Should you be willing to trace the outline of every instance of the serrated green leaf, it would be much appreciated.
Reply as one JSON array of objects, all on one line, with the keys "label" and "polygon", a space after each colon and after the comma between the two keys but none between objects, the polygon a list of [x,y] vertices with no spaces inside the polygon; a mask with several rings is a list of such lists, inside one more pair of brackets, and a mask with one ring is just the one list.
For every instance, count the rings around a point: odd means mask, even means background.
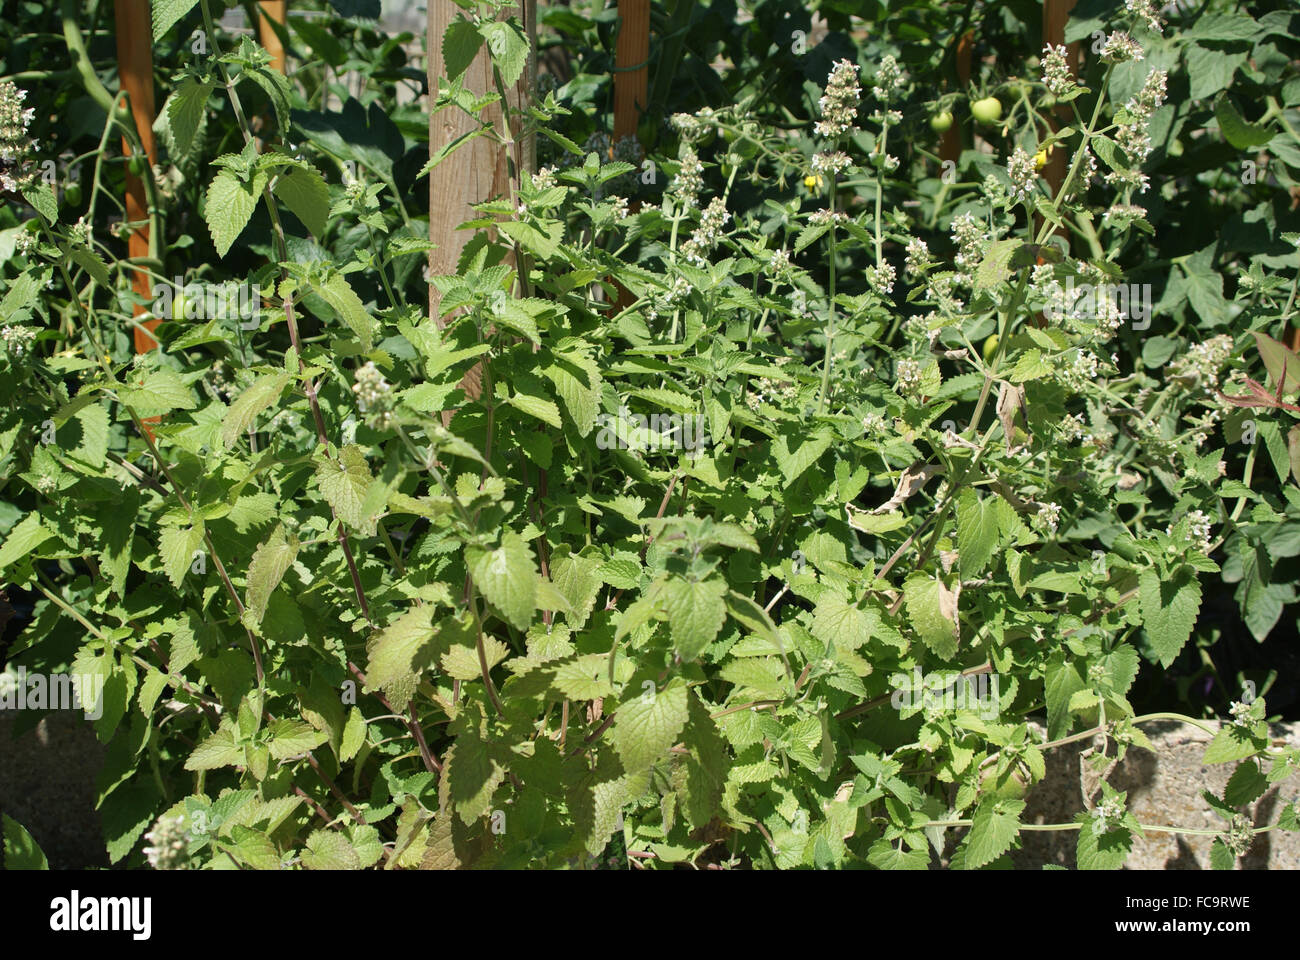
[{"label": "serrated green leaf", "polygon": [[1199,611],[1201,600],[1201,587],[1195,574],[1189,567],[1182,567],[1168,578],[1162,578],[1155,569],[1149,568],[1139,576],[1139,596],[1144,628],[1161,665],[1167,667],[1171,665],[1190,636]]},{"label": "serrated green leaf", "polygon": [[930,575],[917,573],[910,576],[904,584],[904,603],[912,625],[921,639],[934,654],[942,659],[950,659],[956,654],[958,647],[958,626],[956,618],[956,595],[944,582]]},{"label": "serrated green leaf", "polygon": [[486,599],[507,621],[520,630],[527,630],[536,608],[537,583],[538,577],[531,549],[523,539],[512,530],[505,530],[500,546],[492,550],[474,546],[466,547],[465,558],[474,584]]},{"label": "serrated green leaf", "polygon": [[987,798],[977,807],[964,847],[966,869],[977,869],[995,860],[1010,849],[1019,832],[1019,816],[1025,806],[1024,801]]},{"label": "serrated green leaf", "polygon": [[674,578],[663,583],[657,595],[658,602],[667,615],[672,641],[681,659],[688,662],[696,659],[715,638],[721,629],[726,616],[726,606],[723,598],[728,591],[726,581],[716,577],[698,581]]},{"label": "serrated green leaf", "polygon": [[278,524],[271,535],[258,547],[250,561],[246,578],[246,611],[250,614],[254,625],[261,625],[270,597],[297,556],[299,545],[296,537],[286,538],[283,527]]},{"label": "serrated green leaf", "polygon": [[276,402],[289,382],[288,374],[281,371],[261,376],[241,392],[230,406],[222,422],[222,442],[227,449],[249,430],[259,414]]},{"label": "serrated green leaf", "polygon": [[301,855],[301,861],[304,868],[311,870],[361,870],[361,860],[348,838],[339,832],[328,830],[316,830],[307,839],[306,846]]},{"label": "serrated green leaf", "polygon": [[373,479],[361,448],[353,443],[339,450],[339,459],[326,458],[318,464],[316,475],[321,493],[329,503],[341,521],[356,529],[366,531],[372,529],[371,519],[364,514],[363,507]]},{"label": "serrated green leaf", "polygon": [[957,505],[957,539],[959,558],[959,569],[963,579],[974,578],[983,570],[997,545],[1000,530],[999,511],[996,506],[997,496],[993,495],[981,500],[974,490],[967,488],[962,492]]},{"label": "serrated green leaf", "polygon": [[366,310],[364,305],[347,280],[345,276],[336,273],[323,283],[316,285],[315,292],[333,309],[360,340],[364,350],[368,352],[372,347],[377,324]]},{"label": "serrated green leaf", "polygon": [[194,560],[194,555],[203,544],[204,530],[201,522],[193,526],[163,528],[159,538],[159,553],[165,574],[176,589],[180,590],[185,576]]},{"label": "serrated green leaf", "polygon": [[609,735],[626,771],[635,773],[645,769],[665,754],[673,746],[688,721],[688,692],[685,682],[679,677],[674,677],[665,688],[650,695],[637,696],[619,707]]},{"label": "serrated green leaf", "polygon": [[330,194],[323,177],[315,169],[295,167],[291,169],[276,182],[273,192],[298,218],[316,238],[323,237],[328,225],[328,214],[330,207]]},{"label": "serrated green leaf", "polygon": [[156,44],[171,28],[178,21],[188,14],[199,0],[152,0],[151,7],[153,31],[153,40]]},{"label": "serrated green leaf", "polygon": [[222,169],[214,178],[208,189],[204,210],[204,216],[219,258],[224,258],[235,241],[245,228],[255,209],[258,197],[253,184],[241,180],[228,169]]}]

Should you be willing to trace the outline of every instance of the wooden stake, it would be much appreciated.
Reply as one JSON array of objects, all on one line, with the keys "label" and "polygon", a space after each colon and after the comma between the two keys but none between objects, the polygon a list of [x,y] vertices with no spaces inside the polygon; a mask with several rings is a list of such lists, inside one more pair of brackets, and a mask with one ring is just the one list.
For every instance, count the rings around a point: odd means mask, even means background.
[{"label": "wooden stake", "polygon": [[262,16],[259,20],[259,33],[262,46],[272,55],[272,67],[282,74],[286,72],[286,54],[279,36],[268,21],[272,21],[283,26],[287,21],[287,0],[260,0],[259,4]]},{"label": "wooden stake", "polygon": [[[1055,46],[1064,44],[1065,26],[1077,0],[1043,0],[1043,44]],[[1050,185],[1053,197],[1063,184],[1067,172],[1067,151],[1057,148],[1048,159],[1044,174]],[[1072,43],[1067,46],[1067,62],[1076,76],[1078,72],[1079,43]],[[1058,126],[1069,124],[1072,112],[1066,107],[1057,107]]]},{"label": "wooden stake", "polygon": [[[152,51],[152,30],[149,0],[114,0],[117,54],[121,90],[128,94],[132,114],[150,170],[146,175],[151,176],[156,157],[153,130],[155,115]],[[128,172],[126,182],[125,215],[129,223],[144,224],[133,228],[128,238],[128,255],[133,258],[150,257],[149,211],[144,180]],[[152,300],[150,276],[142,269],[133,273],[133,291],[147,302]],[[157,348],[157,340],[138,327],[134,330],[134,348],[138,354]],[[142,322],[146,330],[153,331],[161,321],[156,318]],[[148,311],[145,305],[137,302],[133,310],[135,317]],[[132,155],[131,143],[124,137],[123,150],[128,156]]]},{"label": "wooden stake", "polygon": [[[973,31],[967,31],[958,39],[955,60],[955,67],[963,90],[969,82],[971,71],[972,52],[974,36]],[[942,136],[940,151],[941,160],[959,162],[962,147],[962,137],[959,127],[954,123]]]},{"label": "wooden stake", "polygon": [[616,46],[616,72],[614,78],[614,116],[613,137],[614,143],[626,136],[636,137],[641,113],[647,104],[650,19],[650,0],[618,0],[620,23]]}]

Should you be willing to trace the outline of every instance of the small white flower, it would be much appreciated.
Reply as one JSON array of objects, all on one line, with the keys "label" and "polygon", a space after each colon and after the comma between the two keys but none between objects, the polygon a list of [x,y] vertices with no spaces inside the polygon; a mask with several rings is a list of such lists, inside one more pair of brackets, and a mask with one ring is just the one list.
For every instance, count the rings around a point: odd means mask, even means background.
[{"label": "small white flower", "polygon": [[1012,195],[1015,200],[1027,200],[1033,195],[1039,178],[1037,172],[1033,156],[1017,145],[1007,164],[1007,172],[1012,184]]},{"label": "small white flower", "polygon": [[1040,505],[1034,518],[1037,525],[1055,535],[1058,528],[1061,508],[1057,503],[1045,503]]},{"label": "small white flower", "polygon": [[1127,33],[1120,31],[1113,31],[1107,39],[1101,51],[1101,57],[1104,62],[1111,63],[1121,63],[1129,61],[1140,61],[1144,59],[1144,52],[1141,46]]},{"label": "small white flower", "polygon": [[900,392],[906,394],[914,394],[919,388],[921,384],[921,367],[916,360],[909,358],[902,358],[897,361],[895,374],[896,378],[896,384]]},{"label": "small white flower", "polygon": [[833,65],[823,96],[819,99],[819,108],[823,119],[816,123],[814,129],[818,135],[829,138],[837,138],[855,129],[855,124],[861,92],[858,80],[858,68],[850,61],[843,59]]}]

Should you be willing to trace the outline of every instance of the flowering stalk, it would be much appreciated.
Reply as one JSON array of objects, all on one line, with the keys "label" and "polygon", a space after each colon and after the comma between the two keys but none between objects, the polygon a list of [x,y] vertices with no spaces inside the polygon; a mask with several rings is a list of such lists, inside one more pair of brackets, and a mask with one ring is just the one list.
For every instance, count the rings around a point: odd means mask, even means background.
[{"label": "flowering stalk", "polygon": [[825,349],[822,380],[819,392],[818,412],[824,412],[828,392],[833,360],[833,344],[835,328],[836,264],[836,223],[835,219],[836,193],[836,180],[833,173],[830,184],[830,205],[831,215],[829,231],[829,277],[828,316],[825,334]]}]

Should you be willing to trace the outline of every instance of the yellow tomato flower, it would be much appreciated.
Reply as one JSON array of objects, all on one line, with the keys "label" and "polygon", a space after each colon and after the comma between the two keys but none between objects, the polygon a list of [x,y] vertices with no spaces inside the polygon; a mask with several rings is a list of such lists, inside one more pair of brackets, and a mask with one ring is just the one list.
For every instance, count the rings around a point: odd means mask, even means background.
[{"label": "yellow tomato flower", "polygon": [[1050,155],[1054,150],[1054,148],[1048,148],[1037,151],[1034,158],[1035,166],[1036,170],[1042,171],[1047,164]]},{"label": "yellow tomato flower", "polygon": [[818,174],[810,174],[804,178],[804,184],[807,189],[812,190],[821,190],[823,183],[823,178]]}]

